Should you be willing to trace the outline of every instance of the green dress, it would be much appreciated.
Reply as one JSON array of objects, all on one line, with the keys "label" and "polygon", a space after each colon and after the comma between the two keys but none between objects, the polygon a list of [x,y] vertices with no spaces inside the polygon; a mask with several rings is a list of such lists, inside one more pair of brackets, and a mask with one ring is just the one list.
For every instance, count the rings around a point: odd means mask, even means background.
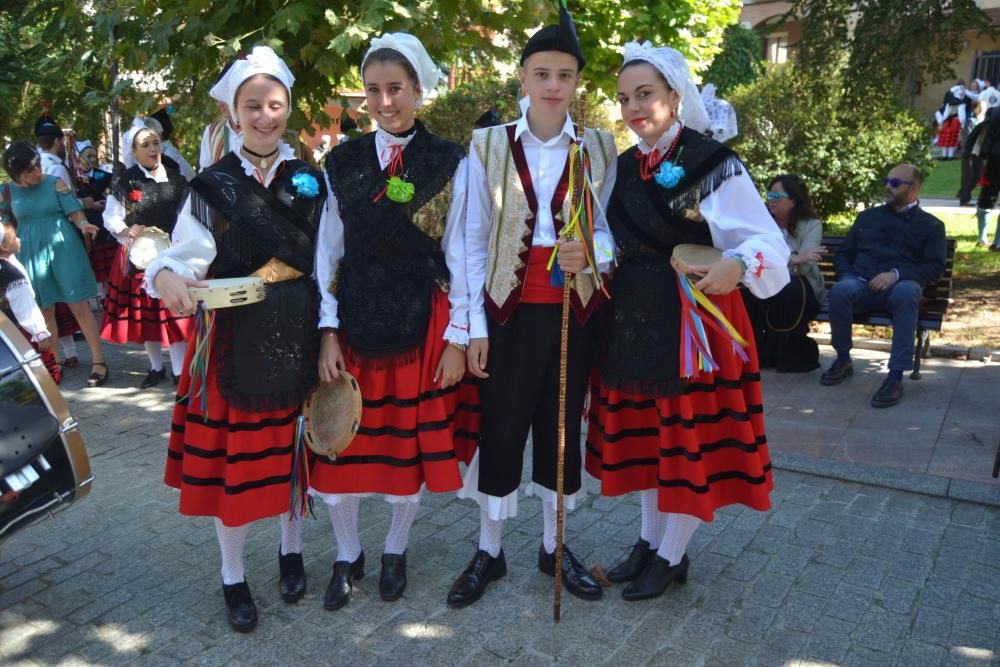
[{"label": "green dress", "polygon": [[11,208],[17,221],[17,232],[22,244],[17,257],[26,270],[40,307],[45,308],[60,302],[73,304],[97,295],[97,286],[81,236],[68,219],[69,215],[83,208],[71,191],[61,193],[56,191],[57,177],[46,175],[37,186],[24,187],[10,183]]}]

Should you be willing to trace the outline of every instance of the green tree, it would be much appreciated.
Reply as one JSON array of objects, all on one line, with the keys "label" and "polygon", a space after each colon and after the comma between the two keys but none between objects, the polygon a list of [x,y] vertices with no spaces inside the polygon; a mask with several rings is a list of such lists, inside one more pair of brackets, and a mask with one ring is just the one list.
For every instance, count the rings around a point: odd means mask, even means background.
[{"label": "green tree", "polygon": [[736,88],[728,97],[738,113],[740,135],[733,144],[752,172],[759,187],[766,185],[766,179],[784,173],[798,174],[807,185],[819,214],[826,217],[878,201],[882,190],[879,180],[895,165],[904,162],[913,163],[926,170],[930,165],[927,130],[915,116],[887,97],[871,99],[866,105],[857,105],[846,93],[842,76],[835,71],[828,76],[816,77],[794,64],[769,68],[757,81]]},{"label": "green tree", "polygon": [[754,30],[736,24],[726,27],[721,50],[703,74],[703,80],[707,83],[715,83],[718,94],[724,97],[731,90],[738,85],[751,82],[763,73],[763,60],[761,56],[761,45],[758,33]]}]

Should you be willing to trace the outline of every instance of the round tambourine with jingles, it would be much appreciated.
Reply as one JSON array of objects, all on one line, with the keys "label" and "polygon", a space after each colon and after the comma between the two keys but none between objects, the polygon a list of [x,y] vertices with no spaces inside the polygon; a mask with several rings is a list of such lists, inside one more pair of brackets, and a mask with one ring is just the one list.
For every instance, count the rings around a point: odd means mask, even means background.
[{"label": "round tambourine with jingles", "polygon": [[359,429],[362,412],[362,397],[357,380],[350,374],[341,370],[338,379],[331,382],[321,384],[311,392],[304,403],[302,413],[305,420],[304,437],[305,443],[313,452],[333,459],[348,446]]},{"label": "round tambourine with jingles", "polygon": [[681,275],[691,277],[696,276],[701,279],[702,275],[691,270],[691,267],[709,266],[722,259],[722,251],[716,247],[693,244],[680,244],[674,247],[671,258],[671,266]]},{"label": "round tambourine with jingles", "polygon": [[128,259],[137,269],[144,270],[149,266],[159,253],[169,248],[171,243],[170,235],[158,227],[147,227],[129,242]]},{"label": "round tambourine with jingles", "polygon": [[204,280],[206,287],[189,287],[188,291],[192,299],[197,302],[201,302],[203,309],[210,310],[247,305],[265,300],[265,289],[264,282],[261,278],[254,276],[247,277]]}]

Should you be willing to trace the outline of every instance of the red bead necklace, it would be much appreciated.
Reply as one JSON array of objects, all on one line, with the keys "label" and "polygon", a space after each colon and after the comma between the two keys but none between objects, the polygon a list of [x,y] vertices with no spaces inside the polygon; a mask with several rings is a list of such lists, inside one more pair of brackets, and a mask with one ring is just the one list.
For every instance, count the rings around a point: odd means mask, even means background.
[{"label": "red bead necklace", "polygon": [[653,178],[660,164],[671,157],[677,149],[683,128],[683,123],[679,123],[678,131],[673,141],[664,154],[660,156],[659,151],[655,148],[648,153],[644,154],[638,148],[635,155],[639,160],[640,178],[644,181],[648,181]]}]

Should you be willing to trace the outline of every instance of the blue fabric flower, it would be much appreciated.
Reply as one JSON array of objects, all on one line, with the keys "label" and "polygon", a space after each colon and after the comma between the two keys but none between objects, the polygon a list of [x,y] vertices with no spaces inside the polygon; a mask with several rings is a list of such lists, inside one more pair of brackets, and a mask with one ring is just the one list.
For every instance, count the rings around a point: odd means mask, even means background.
[{"label": "blue fabric flower", "polygon": [[106,173],[102,170],[94,170],[93,175],[93,179],[96,180],[102,180],[106,177]]},{"label": "blue fabric flower", "polygon": [[295,187],[298,194],[307,197],[316,197],[319,193],[319,186],[316,178],[310,174],[305,172],[301,172],[294,175],[292,179],[292,183]]},{"label": "blue fabric flower", "polygon": [[685,171],[683,167],[675,164],[669,161],[666,161],[661,164],[659,171],[655,174],[655,179],[658,185],[667,189],[675,187],[685,175]]}]

